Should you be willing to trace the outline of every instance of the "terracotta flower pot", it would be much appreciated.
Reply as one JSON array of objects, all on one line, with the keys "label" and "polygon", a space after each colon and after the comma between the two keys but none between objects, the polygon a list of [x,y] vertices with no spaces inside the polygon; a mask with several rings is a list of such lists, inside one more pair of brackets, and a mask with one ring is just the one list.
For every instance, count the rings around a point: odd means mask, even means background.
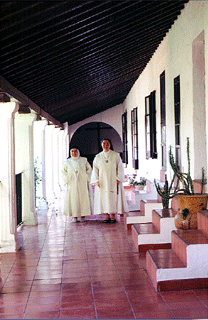
[{"label": "terracotta flower pot", "polygon": [[197,212],[199,211],[207,208],[208,195],[194,194],[196,195],[178,195],[177,197],[179,201],[179,211],[175,217],[175,225],[177,229],[197,229]]}]

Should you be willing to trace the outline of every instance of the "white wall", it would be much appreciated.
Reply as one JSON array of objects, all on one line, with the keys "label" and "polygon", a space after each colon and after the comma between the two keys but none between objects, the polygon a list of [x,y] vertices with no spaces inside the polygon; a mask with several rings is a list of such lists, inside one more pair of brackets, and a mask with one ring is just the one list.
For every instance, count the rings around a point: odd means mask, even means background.
[{"label": "white wall", "polygon": [[[124,107],[127,111],[128,117],[129,166],[127,170],[132,171],[131,162],[131,142],[130,113],[133,108],[138,107],[139,139],[139,175],[147,177],[151,179],[160,177],[161,161],[161,149],[160,145],[161,141],[160,124],[160,75],[165,69],[166,83],[166,110],[167,132],[166,141],[167,139],[167,154],[170,145],[174,146],[175,140],[174,117],[174,88],[173,84],[174,78],[180,75],[181,103],[181,137],[182,159],[182,165],[187,171],[186,142],[186,137],[190,137],[191,163],[191,172],[193,178],[200,178],[199,174],[195,168],[194,163],[197,157],[194,154],[194,140],[193,97],[193,74],[192,45],[194,41],[204,29],[205,51],[205,75],[208,71],[208,63],[207,59],[208,55],[208,2],[204,1],[191,1],[185,5],[185,8],[160,45],[145,69],[135,83],[124,102]],[[154,90],[156,90],[156,112],[157,134],[157,143],[158,159],[153,159],[146,160],[145,149],[145,97],[149,95]],[[206,106],[208,106],[208,81],[205,77],[205,82]],[[201,150],[201,154],[206,160],[206,144]],[[205,136],[206,133],[202,126],[201,136]],[[206,120],[204,116],[200,121],[204,121],[206,126]],[[200,165],[206,166],[206,163],[200,161]],[[171,174],[168,162],[168,173]]]},{"label": "white wall", "polygon": [[69,129],[69,139],[70,141],[72,137],[76,130],[83,125],[88,123],[91,122],[103,122],[108,124],[114,128],[117,131],[121,138],[122,140],[122,125],[121,118],[124,111],[123,106],[121,103],[120,105],[113,107],[95,115],[77,123],[73,125],[69,126],[68,131]]},{"label": "white wall", "polygon": [[[207,78],[208,70],[208,1],[189,1],[178,18],[161,43],[143,72],[133,86],[122,105],[116,106],[94,116],[77,123],[69,127],[69,134],[70,140],[74,133],[80,126],[93,121],[99,121],[107,123],[117,130],[122,140],[122,129],[121,116],[125,110],[127,110],[128,124],[128,143],[129,163],[126,171],[130,173],[134,172],[132,165],[131,138],[131,110],[138,106],[138,124],[139,146],[139,165],[138,176],[145,176],[150,179],[160,179],[161,161],[160,103],[160,75],[165,69],[166,95],[166,121],[167,169],[168,177],[173,176],[168,161],[168,156],[169,146],[175,147],[174,108],[174,78],[180,75],[181,129],[181,139],[182,165],[186,173],[187,169],[186,138],[190,137],[191,171],[192,178],[197,179],[201,178],[201,167],[203,166],[207,169],[207,131],[208,93],[208,82]],[[156,115],[157,145],[158,159],[146,159],[145,134],[145,98],[149,94],[156,89]],[[204,71],[205,75],[204,84],[204,99],[197,95],[196,84],[198,80],[194,69],[193,68],[193,57],[194,47],[197,37],[203,33],[204,59]],[[205,106],[199,107],[200,104]],[[203,78],[199,80],[203,82]]]}]

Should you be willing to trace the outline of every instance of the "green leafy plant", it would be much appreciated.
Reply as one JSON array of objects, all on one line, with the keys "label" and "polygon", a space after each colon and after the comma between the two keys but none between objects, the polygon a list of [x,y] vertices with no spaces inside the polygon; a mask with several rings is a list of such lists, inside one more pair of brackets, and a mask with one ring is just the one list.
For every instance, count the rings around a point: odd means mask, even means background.
[{"label": "green leafy plant", "polygon": [[34,175],[35,191],[35,205],[37,205],[37,199],[40,199],[40,197],[37,197],[37,188],[39,184],[40,184],[42,180],[41,171],[38,165],[38,157],[36,157],[34,161]]},{"label": "green leafy plant", "polygon": [[144,177],[140,177],[140,178],[139,182],[137,179],[136,181],[136,174],[134,174],[130,177],[129,178],[129,185],[135,186],[140,185],[146,186],[146,182],[148,180]]}]

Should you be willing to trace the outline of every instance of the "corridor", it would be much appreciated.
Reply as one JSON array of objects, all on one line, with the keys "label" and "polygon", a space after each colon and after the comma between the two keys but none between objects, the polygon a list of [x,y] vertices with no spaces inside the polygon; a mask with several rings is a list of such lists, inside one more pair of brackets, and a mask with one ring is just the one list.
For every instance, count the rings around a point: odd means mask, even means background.
[{"label": "corridor", "polygon": [[208,290],[190,290],[175,292],[156,293],[145,270],[145,255],[136,253],[130,234],[125,229],[122,216],[118,223],[111,225],[102,223],[101,217],[95,217],[83,223],[72,223],[71,218],[63,216],[60,207],[56,210],[53,208],[47,211],[38,212],[39,226],[25,227],[17,233],[23,249],[16,253],[0,254],[1,269],[0,318],[7,319],[95,319],[177,319],[188,318],[193,319],[208,318]]}]

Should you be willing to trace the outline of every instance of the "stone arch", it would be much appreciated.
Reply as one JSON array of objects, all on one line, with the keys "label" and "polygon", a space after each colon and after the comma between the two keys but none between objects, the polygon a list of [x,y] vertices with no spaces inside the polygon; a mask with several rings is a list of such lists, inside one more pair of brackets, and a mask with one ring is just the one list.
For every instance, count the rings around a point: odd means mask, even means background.
[{"label": "stone arch", "polygon": [[102,122],[90,122],[83,125],[78,128],[74,133],[71,139],[70,145],[70,149],[75,146],[80,149],[81,156],[87,157],[88,160],[91,165],[96,154],[102,150],[100,142],[104,138],[109,138],[111,139],[114,151],[118,152],[122,156],[123,145],[119,134],[113,127],[106,123]]}]

